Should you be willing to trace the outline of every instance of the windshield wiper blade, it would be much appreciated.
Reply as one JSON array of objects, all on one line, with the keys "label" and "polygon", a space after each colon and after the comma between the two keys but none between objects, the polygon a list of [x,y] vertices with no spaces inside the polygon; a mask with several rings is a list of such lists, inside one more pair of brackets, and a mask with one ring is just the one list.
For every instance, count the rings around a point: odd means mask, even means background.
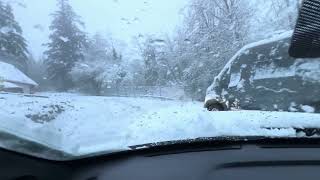
[{"label": "windshield wiper blade", "polygon": [[[315,137],[319,136],[320,138],[320,128],[293,128],[296,132],[296,136],[299,137]],[[281,130],[286,129],[290,129],[292,128],[276,127],[267,127],[263,129],[267,129],[270,130],[275,129]]]},{"label": "windshield wiper blade", "polygon": [[267,138],[265,137],[259,136],[251,137],[231,136],[223,136],[219,137],[206,137],[193,139],[177,140],[171,141],[167,141],[152,143],[145,144],[132,146],[128,147],[132,150],[146,149],[157,148],[172,146],[179,147],[187,147],[188,145],[192,145],[192,148],[196,148],[198,146],[196,145],[203,146],[204,144],[208,145],[218,147],[224,146],[230,144],[234,144],[234,142],[238,142],[243,141],[243,142],[251,140],[259,140]]},{"label": "windshield wiper blade", "polygon": [[[313,144],[320,145],[320,137],[311,138],[309,137],[277,137],[255,136],[243,136],[245,137],[237,136],[229,137],[220,137],[202,138],[183,140],[173,141],[169,141],[139,145],[128,147],[132,150],[142,150],[146,149],[153,150],[178,149],[184,149],[187,151],[191,149],[198,149],[211,150],[215,149],[218,150],[240,148],[242,147],[238,145],[249,144],[263,145],[276,144],[303,144],[308,145]],[[320,129],[314,129],[310,128],[308,129],[297,129],[297,131],[306,132],[306,131],[315,132],[320,132]]]},{"label": "windshield wiper blade", "polygon": [[320,136],[320,129],[318,128],[302,128],[304,129],[300,128],[302,129],[298,128],[295,128],[296,132],[299,133],[303,133],[306,135],[304,136],[311,137],[316,136]]}]

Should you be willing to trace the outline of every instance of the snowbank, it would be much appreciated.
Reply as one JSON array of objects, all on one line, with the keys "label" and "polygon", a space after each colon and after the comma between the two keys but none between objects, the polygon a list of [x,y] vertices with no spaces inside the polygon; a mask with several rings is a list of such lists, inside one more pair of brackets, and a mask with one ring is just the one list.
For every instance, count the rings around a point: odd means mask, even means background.
[{"label": "snowbank", "polygon": [[101,151],[115,151],[127,149],[129,146],[162,141],[181,140],[202,137],[231,136],[259,136],[282,137],[298,137],[294,128],[320,128],[320,114],[304,113],[271,112],[251,111],[217,112],[208,112],[202,108],[202,103],[197,102],[172,101],[147,98],[94,97],[68,94],[46,94],[47,96],[32,97],[15,94],[0,94],[0,129],[7,132],[18,135],[26,139],[32,140],[58,150],[77,156],[84,155]]}]

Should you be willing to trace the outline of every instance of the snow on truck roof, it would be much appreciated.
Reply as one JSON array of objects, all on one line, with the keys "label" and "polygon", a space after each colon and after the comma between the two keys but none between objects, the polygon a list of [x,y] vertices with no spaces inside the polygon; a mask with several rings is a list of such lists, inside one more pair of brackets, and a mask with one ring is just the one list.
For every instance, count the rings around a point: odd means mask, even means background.
[{"label": "snow on truck roof", "polygon": [[10,64],[2,62],[0,62],[0,78],[5,79],[3,80],[8,81],[20,83],[27,84],[35,86],[38,86],[38,84],[27,76],[14,66]]},{"label": "snow on truck roof", "polygon": [[229,69],[234,61],[241,55],[247,53],[248,50],[254,47],[263,45],[278,41],[283,39],[288,38],[292,36],[293,32],[291,29],[290,31],[288,31],[278,34],[275,35],[270,38],[262,40],[257,42],[251,43],[246,45],[237,52],[229,61],[225,66],[221,72],[220,72],[216,78],[221,79],[221,78],[225,72]]},{"label": "snow on truck roof", "polygon": [[[237,60],[237,58],[243,54],[249,53],[248,52],[248,50],[255,47],[267,44],[281,40],[292,37],[293,32],[291,29],[290,31],[286,31],[281,33],[277,33],[271,37],[270,38],[255,42],[248,44],[241,48],[228,62],[220,72],[215,78],[215,82],[216,80],[220,80],[226,72],[230,70],[231,67],[233,62]],[[218,84],[212,83],[211,86],[208,87],[206,96],[205,101],[206,103],[209,99],[210,100],[220,97],[213,91],[212,92],[213,87],[217,85]]]}]

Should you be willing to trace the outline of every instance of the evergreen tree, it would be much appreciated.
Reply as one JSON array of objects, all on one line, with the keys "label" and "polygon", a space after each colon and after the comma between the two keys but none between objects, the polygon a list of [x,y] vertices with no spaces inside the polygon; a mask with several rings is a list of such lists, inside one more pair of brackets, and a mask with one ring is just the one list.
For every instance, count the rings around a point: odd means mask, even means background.
[{"label": "evergreen tree", "polygon": [[80,30],[79,26],[84,24],[79,20],[79,16],[76,15],[69,3],[68,0],[58,0],[58,8],[60,9],[53,14],[53,21],[50,27],[50,29],[52,32],[50,36],[50,41],[47,45],[48,49],[45,53],[47,56],[47,62],[48,68],[47,70],[49,79],[52,80],[58,90],[64,91],[72,88],[72,79],[70,73],[72,69],[76,63],[84,58],[84,53],[83,51],[86,45],[86,38],[85,33]]},{"label": "evergreen tree", "polygon": [[110,46],[108,42],[101,34],[97,33],[94,36],[88,40],[88,44],[86,48],[85,55],[85,61],[95,61],[101,63],[103,63],[107,61],[111,61],[109,60],[110,58],[111,60],[109,50],[110,52]]},{"label": "evergreen tree", "polygon": [[115,48],[113,46],[112,48],[112,56],[114,61],[116,62],[118,59],[118,54]]},{"label": "evergreen tree", "polygon": [[5,5],[0,0],[0,54],[1,56],[5,56],[4,60],[5,60],[9,63],[13,64],[22,69],[26,68],[28,56],[27,45],[26,40],[23,38],[22,33],[22,29],[18,23],[15,19],[12,8],[9,4]]},{"label": "evergreen tree", "polygon": [[142,56],[143,56],[145,67],[145,84],[148,86],[154,86],[158,84],[159,75],[158,72],[157,55],[156,48],[153,46],[152,39],[148,39],[145,44],[144,47]]}]

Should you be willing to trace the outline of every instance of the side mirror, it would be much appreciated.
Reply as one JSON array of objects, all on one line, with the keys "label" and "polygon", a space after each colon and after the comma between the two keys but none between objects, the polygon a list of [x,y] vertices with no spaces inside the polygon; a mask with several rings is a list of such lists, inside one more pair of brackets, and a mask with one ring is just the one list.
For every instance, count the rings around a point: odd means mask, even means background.
[{"label": "side mirror", "polygon": [[320,57],[320,0],[303,0],[296,26],[292,37],[291,44],[289,51],[289,56],[296,58],[316,58]]}]

